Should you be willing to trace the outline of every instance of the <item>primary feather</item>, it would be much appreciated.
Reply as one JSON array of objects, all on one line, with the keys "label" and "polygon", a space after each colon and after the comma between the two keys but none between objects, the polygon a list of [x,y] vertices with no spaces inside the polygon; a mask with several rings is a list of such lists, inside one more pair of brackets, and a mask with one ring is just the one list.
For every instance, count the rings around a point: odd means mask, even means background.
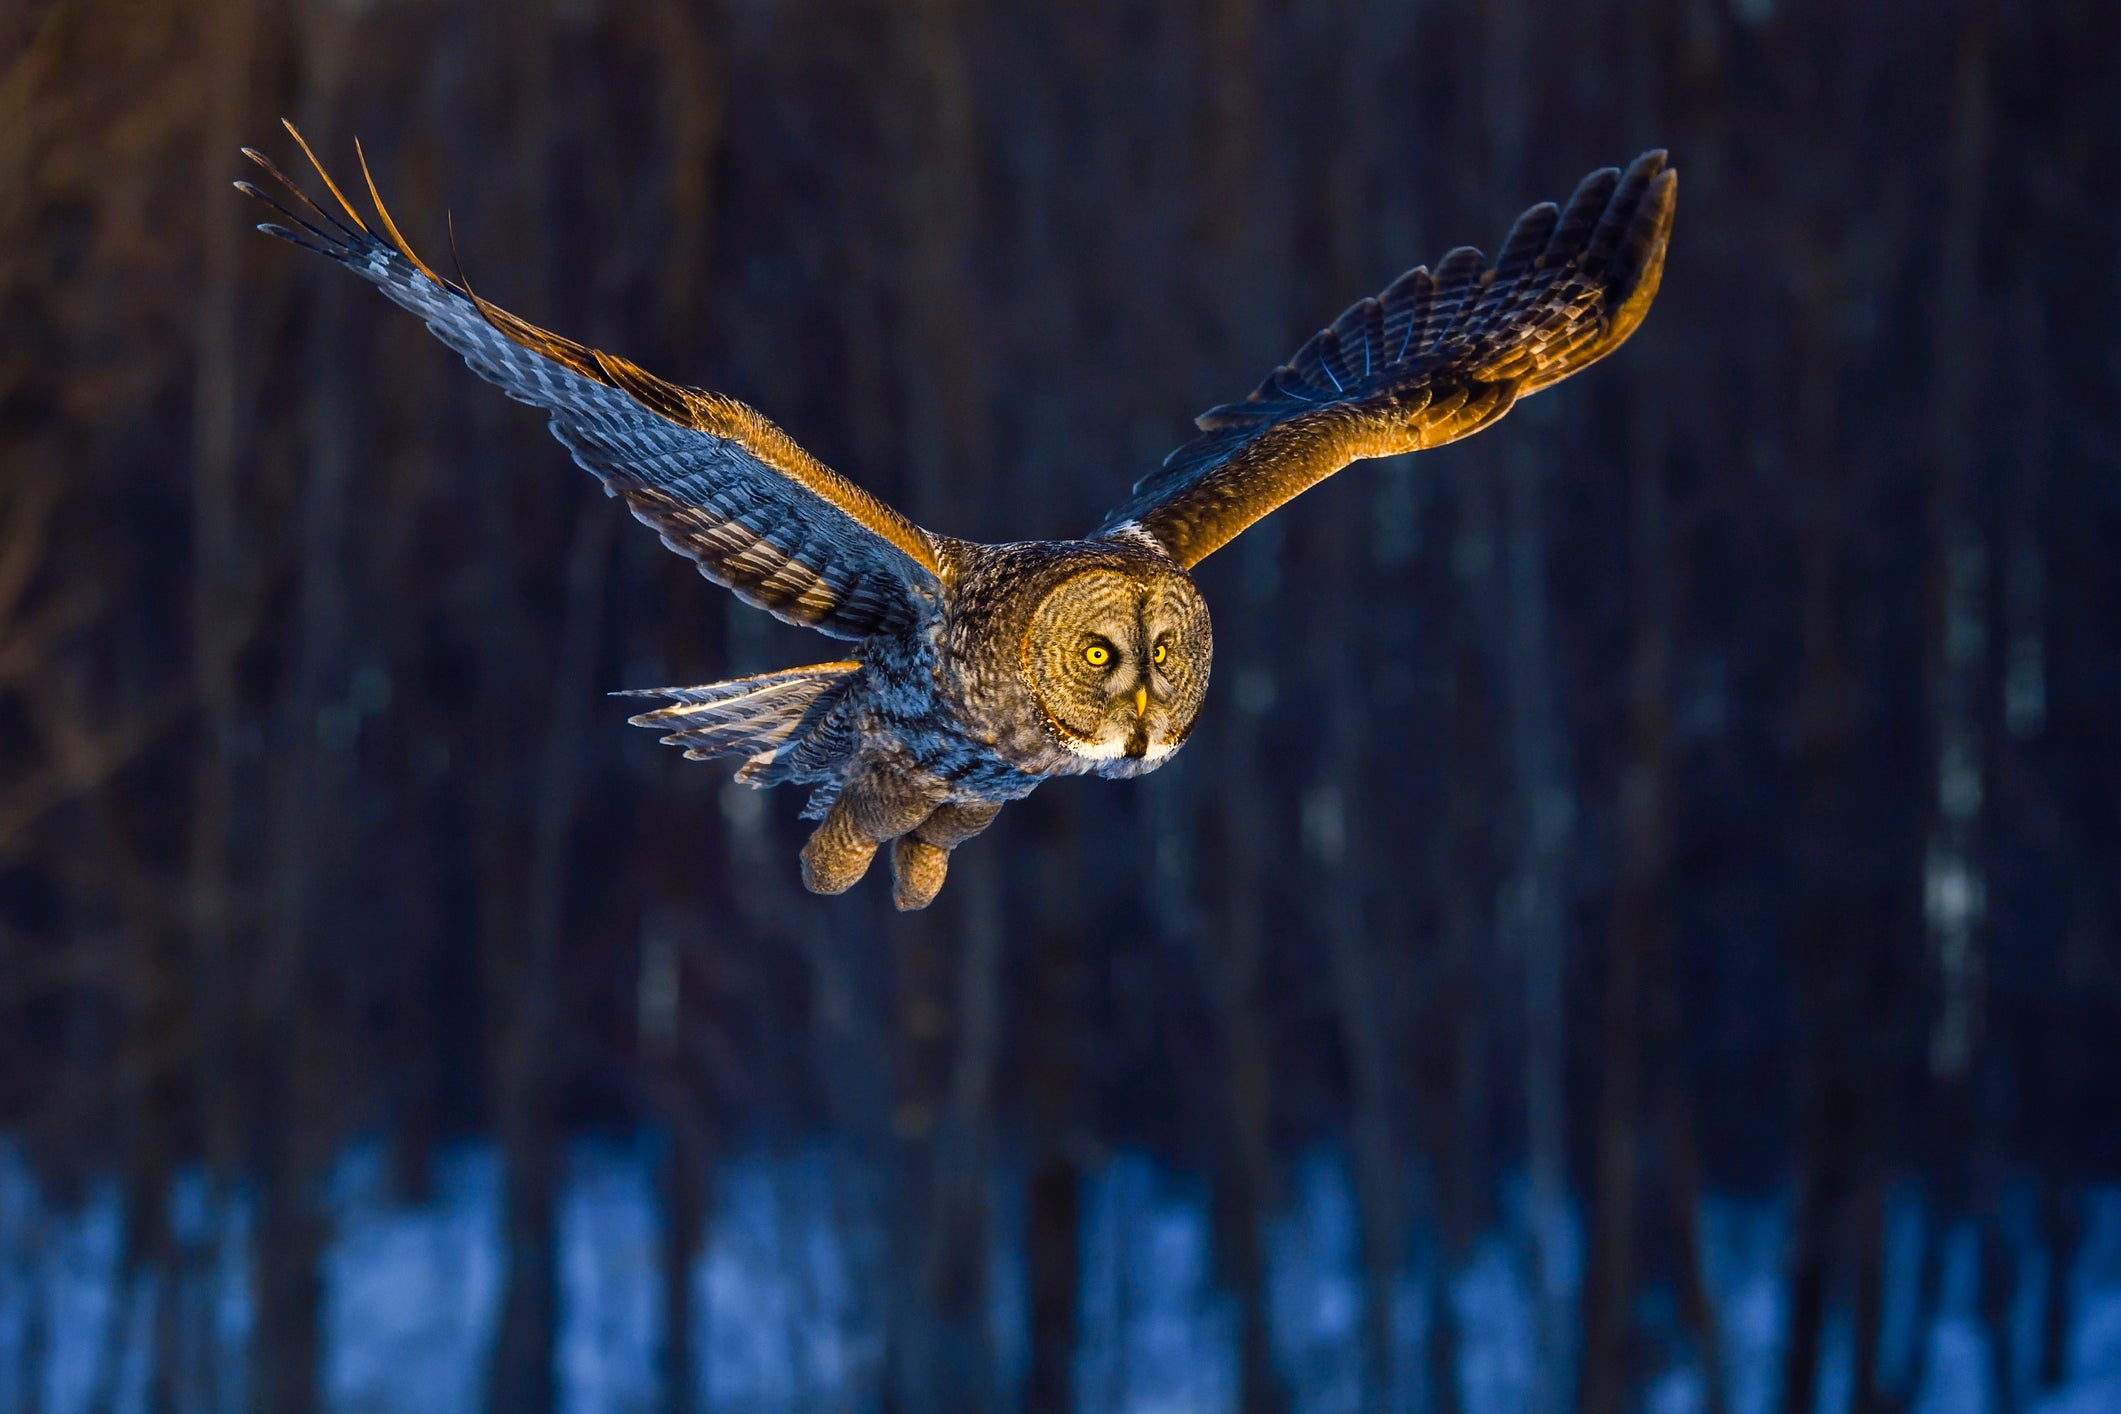
[{"label": "primary feather", "polygon": [[292,208],[245,181],[237,187],[278,210],[300,229],[268,222],[261,229],[337,261],[416,314],[476,372],[515,399],[547,410],[554,435],[672,549],[693,559],[705,576],[786,621],[850,640],[903,629],[933,613],[939,592],[937,551],[929,534],[810,456],[772,422],[733,398],[668,383],[624,360],[540,329],[436,274],[410,250],[368,181],[387,239],[372,232],[290,124],[345,219],[314,203],[263,155],[244,148],[297,205]]},{"label": "primary feather", "polygon": [[1609,167],[1584,178],[1564,209],[1547,202],[1527,210],[1513,226],[1493,267],[1471,246],[1453,249],[1436,266],[1408,271],[1377,296],[1353,304],[1268,376],[1245,400],[1212,408],[1195,419],[1203,434],[1180,446],[1098,529],[1102,536],[1144,530],[1189,568],[1257,520],[1352,461],[1439,446],[1479,430],[1503,416],[1517,399],[1583,369],[1621,344],[1645,315],[1661,275],[1676,193],[1676,175],[1661,150],[1643,154],[1624,172]]}]

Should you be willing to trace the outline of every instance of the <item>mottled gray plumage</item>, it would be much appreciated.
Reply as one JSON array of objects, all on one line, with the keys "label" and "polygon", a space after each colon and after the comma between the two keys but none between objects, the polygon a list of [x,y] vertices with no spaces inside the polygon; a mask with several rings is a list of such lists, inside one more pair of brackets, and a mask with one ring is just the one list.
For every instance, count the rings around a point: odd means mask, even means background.
[{"label": "mottled gray plumage", "polygon": [[1617,348],[1645,315],[1660,278],[1677,183],[1661,151],[1587,177],[1564,209],[1543,203],[1519,218],[1494,266],[1464,247],[1349,308],[1245,399],[1201,415],[1200,430],[1086,540],[982,545],[930,533],[810,457],[778,428],[741,402],[664,382],[625,361],[543,331],[432,272],[409,248],[376,197],[383,236],[372,232],[318,164],[345,221],[312,202],[258,153],[244,150],[279,181],[299,210],[239,183],[295,223],[260,228],[332,258],[375,284],[510,396],[542,408],[574,459],[708,577],[776,616],[860,644],[852,658],[703,686],[647,690],[670,704],[633,717],[694,758],[739,754],[743,782],[812,786],[805,815],[820,822],[801,854],[806,885],[828,894],[852,886],[888,842],[899,907],[925,907],[943,884],[949,852],[1050,776],[1090,773],[1123,778],[1153,770],[1186,740],[1205,696],[1213,652],[1209,616],[1188,570],[1261,516],[1352,461],[1440,445],[1491,424],[1522,398]]}]

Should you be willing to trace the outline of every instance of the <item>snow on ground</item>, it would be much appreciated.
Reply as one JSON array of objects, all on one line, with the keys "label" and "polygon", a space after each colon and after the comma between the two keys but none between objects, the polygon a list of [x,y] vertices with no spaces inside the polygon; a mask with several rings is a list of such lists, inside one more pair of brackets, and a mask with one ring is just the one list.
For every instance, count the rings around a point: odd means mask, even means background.
[{"label": "snow on ground", "polygon": [[1174,1414],[1234,1407],[1237,1380],[1235,1352],[1236,1313],[1230,1300],[1213,1288],[1206,1195],[1195,1181],[1175,1178],[1138,1155],[1114,1159],[1091,1183],[1084,1197],[1081,1326],[1083,1336],[1077,1357],[1078,1406],[1088,1409],[1128,1410],[1136,1414]]},{"label": "snow on ground", "polygon": [[[843,1151],[817,1146],[739,1159],[718,1173],[707,1245],[691,1281],[706,1390],[715,1409],[871,1408],[883,1366],[884,1176]],[[332,1235],[323,1264],[322,1375],[335,1414],[474,1410],[501,1292],[500,1171],[491,1149],[467,1145],[442,1157],[431,1201],[409,1208],[389,1202],[381,1152],[364,1147],[340,1162],[327,1189]],[[1236,1394],[1236,1307],[1214,1283],[1205,1187],[1138,1155],[1118,1155],[1090,1178],[1084,1194],[1079,1403],[1085,1411],[1176,1414],[1231,1409]],[[1972,1230],[1952,1231],[1939,1251],[1940,1301],[1927,1330],[1913,1328],[1922,1225],[1917,1199],[1897,1194],[1889,1210],[1883,1360],[1888,1379],[1919,1379],[1919,1414],[1975,1414],[1992,1408],[2005,1379],[2032,1414],[2101,1414],[2121,1408],[2121,1188],[2085,1197],[2080,1250],[2069,1258],[2066,1384],[2035,1398],[2032,1358],[2045,1276],[2026,1202],[2007,1215],[2021,1252],[2004,1357],[1999,1360],[1977,1322],[1980,1247]],[[41,1189],[18,1152],[0,1142],[0,1414],[145,1408],[152,1332],[168,1292],[116,1270],[122,1223],[115,1186],[99,1184],[65,1202]],[[656,1149],[586,1142],[572,1150],[560,1213],[561,1336],[555,1364],[564,1408],[577,1414],[624,1414],[651,1406],[663,1323]],[[1432,1300],[1449,1299],[1463,1337],[1457,1378],[1469,1414],[1525,1408],[1536,1366],[1535,1265],[1558,1300],[1573,1304],[1584,1260],[1580,1213],[1550,1218],[1538,1245],[1522,1186],[1506,1202],[1506,1220],[1440,1288],[1417,1270],[1394,1292],[1393,1333],[1400,1408],[1414,1409]],[[1323,1152],[1296,1166],[1267,1239],[1274,1354],[1300,1409],[1315,1414],[1355,1410],[1362,1307],[1358,1216],[1343,1163]],[[1718,1199],[1704,1213],[1704,1247],[1725,1350],[1724,1388],[1732,1414],[1765,1414],[1779,1403],[1786,1204]],[[171,1192],[173,1236],[185,1252],[187,1382],[193,1407],[240,1408],[242,1353],[254,1321],[245,1284],[249,1218],[242,1200],[216,1202],[200,1176],[186,1174]],[[1003,1192],[992,1205],[997,1257],[989,1279],[1000,1388],[1020,1389],[1026,1357],[1019,1200]],[[1673,1361],[1643,1392],[1653,1414],[1704,1410],[1706,1381],[1678,1327],[1676,1297],[1645,1292],[1643,1327]],[[1822,1410],[1850,1405],[1850,1321],[1836,1313],[1820,1377]]]},{"label": "snow on ground", "polygon": [[2082,1211],[2084,1237],[2068,1282],[2071,1311],[2064,1388],[2033,1406],[2033,1414],[2108,1414],[2121,1409],[2121,1189],[2104,1189],[2089,1196]]},{"label": "snow on ground", "polygon": [[[383,1203],[383,1155],[365,1148],[344,1160],[330,1188],[336,1235],[324,1258],[323,1382],[330,1408],[348,1414],[377,1414],[423,1406],[438,1410],[475,1409],[481,1376],[476,1357],[495,1325],[503,1273],[498,1215],[499,1169],[490,1150],[465,1148],[445,1155],[436,1168],[434,1201],[416,1209],[392,1208]],[[591,1184],[571,1187],[562,1218],[564,1234],[575,1237],[572,1222]],[[577,1347],[571,1339],[562,1345],[561,1368],[570,1371]],[[572,1251],[563,1247],[562,1279],[571,1290]],[[569,1303],[570,1339],[584,1313],[578,1301]]]}]

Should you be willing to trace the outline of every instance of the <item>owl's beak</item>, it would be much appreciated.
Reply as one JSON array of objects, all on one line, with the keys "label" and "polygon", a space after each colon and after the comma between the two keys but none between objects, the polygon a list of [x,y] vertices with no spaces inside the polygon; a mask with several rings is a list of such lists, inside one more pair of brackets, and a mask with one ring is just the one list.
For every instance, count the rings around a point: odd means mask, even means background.
[{"label": "owl's beak", "polygon": [[1145,716],[1148,700],[1148,693],[1146,685],[1136,687],[1134,694],[1134,702],[1138,716]]}]

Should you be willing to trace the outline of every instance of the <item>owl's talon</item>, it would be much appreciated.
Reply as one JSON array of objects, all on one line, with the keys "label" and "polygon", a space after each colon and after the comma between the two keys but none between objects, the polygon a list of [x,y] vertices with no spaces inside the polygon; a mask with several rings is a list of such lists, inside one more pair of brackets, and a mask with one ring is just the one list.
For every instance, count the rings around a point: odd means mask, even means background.
[{"label": "owl's talon", "polygon": [[876,845],[845,828],[833,829],[833,821],[829,820],[813,833],[800,852],[800,866],[804,885],[810,892],[829,895],[843,893],[864,877],[874,857]]},{"label": "owl's talon", "polygon": [[908,835],[900,837],[894,844],[892,859],[894,882],[894,904],[899,911],[914,911],[927,907],[938,894],[945,880],[948,867],[948,851]]}]

